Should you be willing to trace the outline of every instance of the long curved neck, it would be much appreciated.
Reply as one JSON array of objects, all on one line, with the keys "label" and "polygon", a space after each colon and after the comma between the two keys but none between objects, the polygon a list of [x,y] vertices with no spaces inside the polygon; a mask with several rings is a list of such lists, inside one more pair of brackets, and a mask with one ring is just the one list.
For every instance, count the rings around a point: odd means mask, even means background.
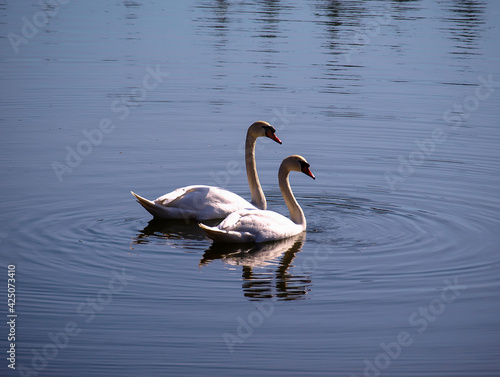
[{"label": "long curved neck", "polygon": [[290,219],[295,223],[302,226],[306,230],[306,219],[304,215],[303,211],[294,196],[291,188],[289,182],[289,170],[282,165],[279,170],[278,176],[279,182],[279,186],[286,204],[289,210],[290,214]]},{"label": "long curved neck", "polygon": [[264,194],[258,177],[255,159],[255,150],[256,138],[247,132],[245,148],[245,157],[247,176],[248,181],[251,193],[251,203],[260,209],[264,210],[267,208],[267,204],[266,199]]}]

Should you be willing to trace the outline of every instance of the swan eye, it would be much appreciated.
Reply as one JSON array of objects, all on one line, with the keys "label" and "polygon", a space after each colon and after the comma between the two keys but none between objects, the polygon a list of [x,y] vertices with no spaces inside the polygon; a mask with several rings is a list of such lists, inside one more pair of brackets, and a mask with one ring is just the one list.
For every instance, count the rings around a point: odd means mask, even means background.
[{"label": "swan eye", "polygon": [[262,126],[266,134],[269,132],[273,133],[273,135],[276,131],[277,130],[273,127],[269,125],[264,125]]}]

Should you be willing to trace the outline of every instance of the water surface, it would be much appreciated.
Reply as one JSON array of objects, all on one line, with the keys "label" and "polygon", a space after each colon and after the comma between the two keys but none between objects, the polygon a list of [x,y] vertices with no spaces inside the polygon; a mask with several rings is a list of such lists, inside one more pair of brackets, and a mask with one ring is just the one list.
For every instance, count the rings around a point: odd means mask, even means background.
[{"label": "water surface", "polygon": [[[187,1],[174,3],[123,1],[0,2],[1,55],[0,162],[2,167],[0,253],[5,282],[8,264],[16,264],[17,306],[16,372],[1,364],[2,375],[79,376],[379,376],[497,376],[499,369],[500,208],[499,111],[499,7],[497,1],[301,1]],[[295,153],[306,157],[317,180],[294,173],[290,182],[309,222],[306,235],[259,247],[212,245],[195,223],[154,221],[133,199],[130,190],[152,199],[178,187],[191,184],[221,185],[249,199],[241,147],[247,127],[259,118],[273,124],[284,145],[259,139],[256,155],[259,173],[270,209],[288,214],[277,185],[277,169],[282,158]]]}]

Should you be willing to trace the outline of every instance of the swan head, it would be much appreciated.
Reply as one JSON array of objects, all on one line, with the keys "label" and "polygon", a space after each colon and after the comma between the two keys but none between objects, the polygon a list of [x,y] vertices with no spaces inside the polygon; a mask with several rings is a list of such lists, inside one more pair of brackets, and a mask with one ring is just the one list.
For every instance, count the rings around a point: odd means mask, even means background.
[{"label": "swan head", "polygon": [[292,155],[284,159],[280,167],[280,170],[285,169],[288,171],[298,171],[303,173],[309,176],[314,179],[316,179],[310,169],[310,165],[305,158],[299,155]]},{"label": "swan head", "polygon": [[247,132],[256,138],[259,137],[267,137],[276,142],[282,145],[282,141],[275,135],[276,131],[276,129],[268,123],[264,121],[257,121],[250,126]]}]

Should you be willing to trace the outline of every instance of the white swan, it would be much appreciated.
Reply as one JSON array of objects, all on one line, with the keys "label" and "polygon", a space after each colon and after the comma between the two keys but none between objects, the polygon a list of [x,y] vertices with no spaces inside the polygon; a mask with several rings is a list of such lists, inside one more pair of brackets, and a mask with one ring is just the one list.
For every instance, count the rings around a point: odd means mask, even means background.
[{"label": "white swan", "polygon": [[231,213],[244,208],[261,209],[266,209],[267,204],[257,173],[255,159],[255,144],[258,137],[267,137],[281,144],[281,140],[275,135],[276,130],[269,123],[262,121],[257,121],[248,128],[245,146],[245,156],[247,175],[252,198],[250,202],[235,194],[225,189],[211,186],[199,185],[186,186],[175,190],[160,197],[153,201],[144,198],[131,191],[142,206],[155,217],[167,219],[189,219],[204,220],[224,218]]},{"label": "white swan", "polygon": [[292,171],[300,171],[315,179],[314,176],[310,170],[310,166],[303,156],[293,155],[284,159],[280,166],[278,176],[280,189],[290,213],[290,219],[276,212],[265,210],[259,210],[245,209],[232,213],[227,217],[216,227],[210,227],[200,223],[200,227],[206,232],[206,234],[216,242],[229,242],[233,243],[252,242],[258,243],[283,239],[293,236],[302,232],[306,229],[306,219],[302,210],[294,196],[289,183],[289,173]]}]

